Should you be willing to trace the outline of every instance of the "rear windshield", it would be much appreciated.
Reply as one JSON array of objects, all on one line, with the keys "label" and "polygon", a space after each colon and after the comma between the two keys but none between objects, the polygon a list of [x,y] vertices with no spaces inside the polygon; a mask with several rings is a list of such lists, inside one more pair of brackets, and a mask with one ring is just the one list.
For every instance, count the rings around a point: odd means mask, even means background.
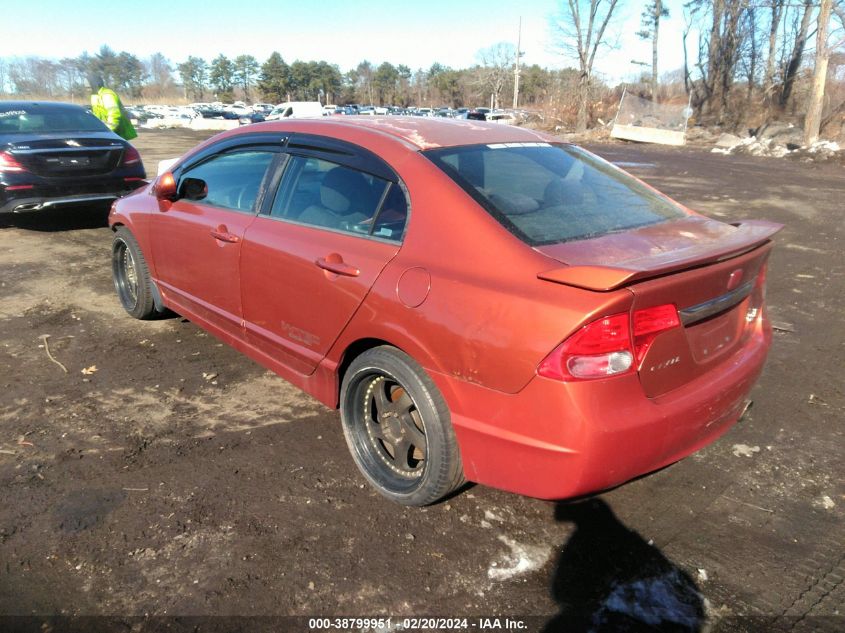
[{"label": "rear windshield", "polygon": [[574,146],[543,143],[507,143],[456,147],[428,151],[423,153],[472,196],[506,228],[529,245],[535,246],[600,236],[685,216],[684,212],[673,202],[643,185],[627,174]]},{"label": "rear windshield", "polygon": [[81,108],[66,108],[20,105],[15,104],[11,106],[0,106],[0,134],[7,133],[77,132],[82,131],[100,132],[108,130],[101,121]]}]

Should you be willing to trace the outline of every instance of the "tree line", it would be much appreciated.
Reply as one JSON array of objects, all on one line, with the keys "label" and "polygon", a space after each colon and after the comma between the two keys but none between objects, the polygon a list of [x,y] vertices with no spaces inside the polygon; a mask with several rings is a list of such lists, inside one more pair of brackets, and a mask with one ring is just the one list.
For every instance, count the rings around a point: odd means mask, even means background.
[{"label": "tree line", "polygon": [[[809,139],[845,112],[845,0],[685,0],[669,7],[666,0],[561,0],[556,13],[549,17],[552,38],[564,60],[572,61],[574,67],[552,70],[535,65],[520,66],[519,105],[550,112],[550,118],[581,130],[609,115],[609,106],[618,100],[620,89],[611,87],[593,69],[596,61],[629,25],[620,21],[623,6],[642,11],[637,34],[651,44],[651,60],[631,60],[629,88],[649,98],[692,103],[696,120],[736,128],[777,119],[809,119]],[[96,54],[56,60],[34,57],[0,60],[0,93],[81,100],[88,98],[87,73],[96,72],[131,102],[154,100],[229,101],[236,99],[277,103],[289,100],[319,100],[323,103],[438,106],[512,106],[517,52],[513,44],[502,42],[477,52],[475,63],[465,68],[451,68],[435,61],[427,68],[412,69],[402,64],[361,62],[346,72],[326,61],[287,61],[276,51],[263,62],[248,54],[207,58],[196,55],[176,64],[159,52],[143,60],[128,52],[102,47]],[[683,52],[683,68],[661,69],[658,43],[669,36]],[[678,12],[684,26],[681,33],[668,33],[660,24],[671,12]]]},{"label": "tree line", "polygon": [[[513,83],[513,64],[515,49],[512,44],[501,43],[478,52],[478,64],[466,69],[453,69],[437,62],[425,69],[412,70],[407,65],[384,62],[377,65],[365,60],[344,74],[337,65],[322,61],[285,61],[279,52],[274,52],[262,63],[249,53],[231,58],[220,54],[210,60],[195,55],[175,64],[158,52],[143,60],[126,51],[117,52],[104,45],[96,54],[56,60],[33,57],[0,61],[0,93],[22,96],[46,96],[52,98],[86,99],[89,91],[87,79],[92,72],[102,77],[106,85],[118,91],[130,102],[166,99],[231,102],[235,99],[279,103],[290,100],[318,100],[324,103],[352,103],[407,106],[412,104],[434,106],[505,105]],[[554,71],[531,65],[521,69],[522,104],[536,105],[548,98],[562,78],[575,73],[572,69]]]}]

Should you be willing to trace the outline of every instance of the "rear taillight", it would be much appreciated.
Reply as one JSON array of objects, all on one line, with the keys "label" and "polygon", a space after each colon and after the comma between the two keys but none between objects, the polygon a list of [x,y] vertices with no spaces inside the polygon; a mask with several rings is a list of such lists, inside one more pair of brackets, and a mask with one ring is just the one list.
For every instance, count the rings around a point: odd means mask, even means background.
[{"label": "rear taillight", "polygon": [[128,144],[124,152],[123,157],[121,164],[123,166],[135,165],[141,162],[141,157],[137,149]]},{"label": "rear taillight", "polygon": [[538,372],[541,376],[565,381],[589,379],[609,376],[627,372],[633,366],[633,355],[631,349],[630,320],[628,313],[621,313],[601,318],[586,325],[560,344],[539,366]]},{"label": "rear taillight", "polygon": [[765,300],[766,284],[767,270],[768,264],[766,261],[761,267],[757,277],[755,281],[755,290],[759,292],[761,295],[762,300]]},{"label": "rear taillight", "polygon": [[0,151],[0,173],[5,172],[21,172],[28,171],[8,152],[4,151]]},{"label": "rear taillight", "polygon": [[671,303],[659,306],[637,310],[633,314],[621,313],[600,318],[584,326],[568,338],[543,360],[538,369],[538,374],[543,377],[566,381],[586,380],[618,375],[634,371],[642,360],[657,335],[680,325],[677,309]]},{"label": "rear taillight", "polygon": [[674,304],[665,304],[659,306],[638,310],[633,313],[633,341],[637,364],[641,363],[656,336],[660,333],[680,325],[678,312]]},{"label": "rear taillight", "polygon": [[751,294],[751,298],[746,315],[746,322],[753,323],[762,313],[765,301],[766,287],[767,263],[764,263],[761,268],[756,278],[754,287]]}]

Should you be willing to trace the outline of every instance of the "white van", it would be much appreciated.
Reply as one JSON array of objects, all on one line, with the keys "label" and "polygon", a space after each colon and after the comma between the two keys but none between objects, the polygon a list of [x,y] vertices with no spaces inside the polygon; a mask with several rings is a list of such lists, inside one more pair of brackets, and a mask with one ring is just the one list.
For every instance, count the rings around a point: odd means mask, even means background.
[{"label": "white van", "polygon": [[323,116],[323,107],[320,102],[287,102],[276,106],[266,118],[267,122],[286,118],[315,118]]}]

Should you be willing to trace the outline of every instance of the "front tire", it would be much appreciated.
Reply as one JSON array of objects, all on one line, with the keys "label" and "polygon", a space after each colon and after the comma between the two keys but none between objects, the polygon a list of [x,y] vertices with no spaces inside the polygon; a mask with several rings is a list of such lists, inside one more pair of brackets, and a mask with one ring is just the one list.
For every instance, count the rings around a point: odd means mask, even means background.
[{"label": "front tire", "polygon": [[117,227],[113,241],[112,252],[112,271],[115,288],[122,305],[128,314],[137,319],[144,320],[159,316],[153,297],[153,284],[146,261],[134,236],[126,227]]},{"label": "front tire", "polygon": [[426,373],[413,359],[393,347],[381,346],[364,352],[351,363],[343,378],[341,390],[341,417],[345,437],[354,461],[363,475],[378,492],[395,502],[411,506],[422,506],[436,502],[455,490],[464,482],[461,460],[448,409],[442,395]]}]

